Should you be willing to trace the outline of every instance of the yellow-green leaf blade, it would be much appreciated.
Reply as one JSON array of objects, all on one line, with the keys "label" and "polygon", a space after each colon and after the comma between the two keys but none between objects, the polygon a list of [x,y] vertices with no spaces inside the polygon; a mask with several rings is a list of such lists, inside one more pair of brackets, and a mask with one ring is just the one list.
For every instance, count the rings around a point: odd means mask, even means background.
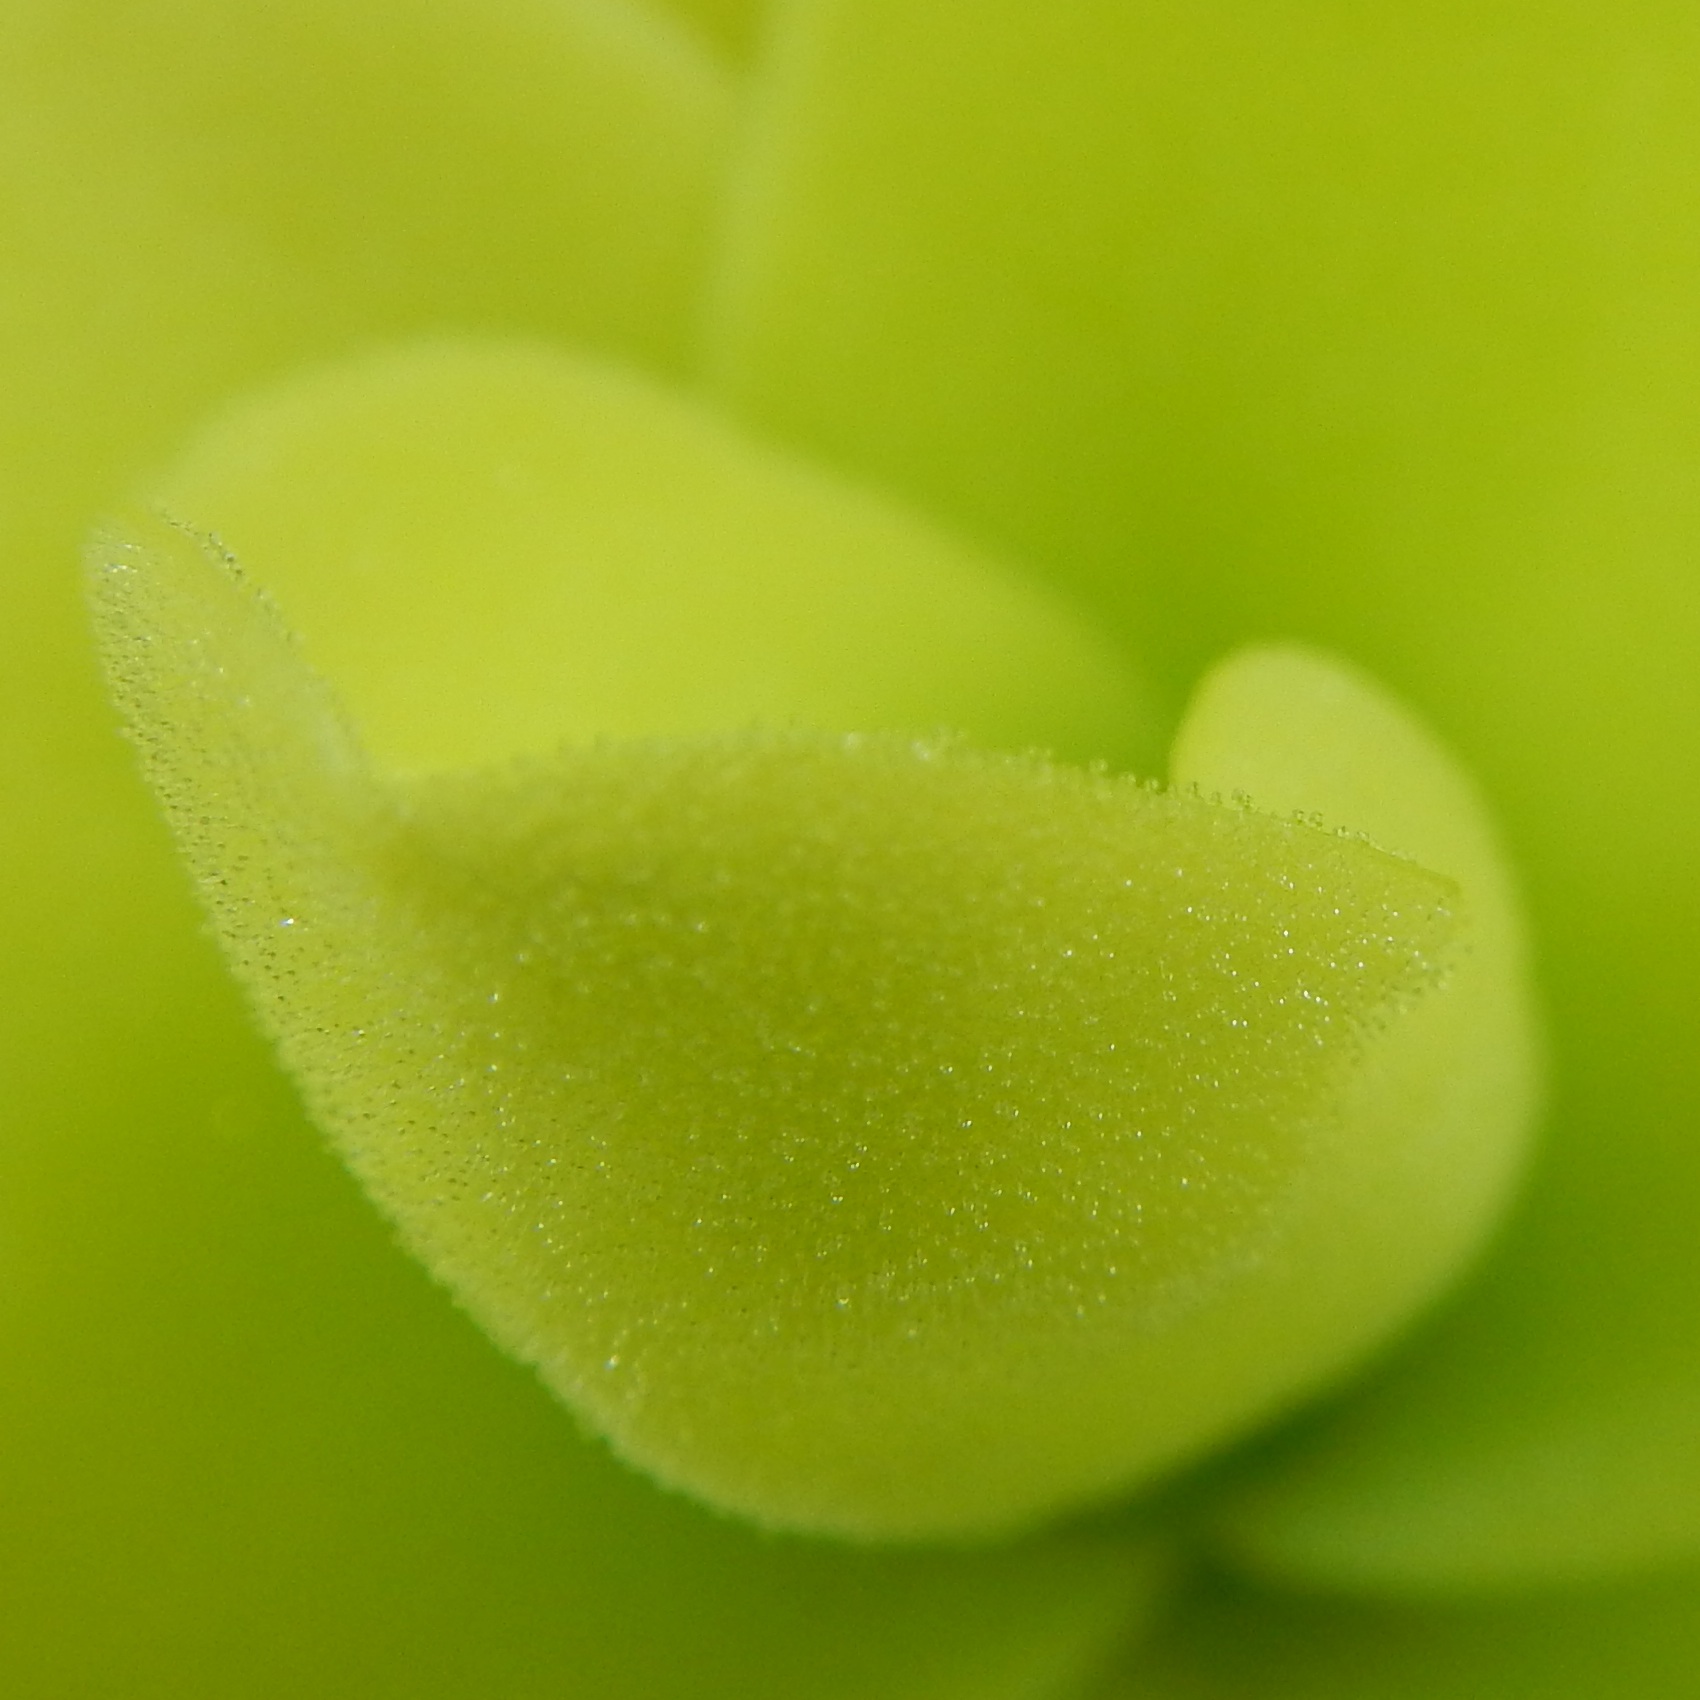
[{"label": "yellow-green leaf blade", "polygon": [[1358,1350],[1366,1319],[1323,1300],[1358,1221],[1333,1236],[1311,1201],[1353,1131],[1339,1117],[1362,1053],[1430,995],[1451,931],[1449,883],[1352,838],[1082,770],[901,740],[797,733],[591,746],[536,763],[394,790],[363,778],[317,682],[230,567],[178,529],[159,525],[96,556],[110,668],[238,970],[319,1113],[418,1250],[492,1330],[633,1455],[667,1478],[767,1521],[893,1536],[998,1528],[1132,1482],[1233,1432]]},{"label": "yellow-green leaf blade", "polygon": [[1126,762],[1152,744],[1152,715],[1138,676],[1113,645],[1052,592],[889,499],[756,436],[641,374],[564,349],[471,340],[425,343],[308,372],[225,410],[154,487],[166,508],[217,534],[270,589],[355,716],[379,764],[417,771],[547,752],[563,741],[767,727],[967,733],[980,743]]}]

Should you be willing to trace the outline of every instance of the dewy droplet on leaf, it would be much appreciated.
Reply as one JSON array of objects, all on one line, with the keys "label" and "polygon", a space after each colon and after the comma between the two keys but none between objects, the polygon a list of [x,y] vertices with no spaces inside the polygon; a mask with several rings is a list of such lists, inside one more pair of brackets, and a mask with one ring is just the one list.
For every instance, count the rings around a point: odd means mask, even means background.
[{"label": "dewy droplet on leaf", "polygon": [[[1439,1010],[1502,943],[1476,892],[1359,838],[1234,802],[936,739],[792,731],[603,742],[497,767],[402,781],[376,774],[274,614],[214,544],[152,518],[95,546],[95,602],[113,684],[238,974],[321,1121],[414,1249],[486,1327],[630,1458],[667,1481],[767,1523],[887,1539],[993,1532],[1132,1485],[1241,1431],[1350,1364],[1454,1270],[1492,1212],[1521,1132],[1520,1106],[1487,1093],[1445,1112],[1411,1080],[1469,1075],[1475,1058]],[[1349,721],[1368,687],[1345,681]]]}]

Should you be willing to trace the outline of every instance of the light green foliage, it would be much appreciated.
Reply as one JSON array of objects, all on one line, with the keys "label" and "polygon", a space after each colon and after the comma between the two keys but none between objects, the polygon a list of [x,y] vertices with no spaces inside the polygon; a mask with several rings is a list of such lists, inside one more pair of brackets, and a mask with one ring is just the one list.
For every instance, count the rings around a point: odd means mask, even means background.
[{"label": "light green foliage", "polygon": [[1125,761],[1152,748],[1152,714],[1112,645],[1049,593],[899,507],[744,434],[679,395],[635,374],[538,345],[431,344],[318,371],[244,404],[212,426],[158,487],[165,506],[215,533],[280,600],[313,661],[334,683],[379,765],[416,771],[546,752],[565,740],[800,725],[833,730],[963,731],[986,743]]},{"label": "light green foliage", "polygon": [[1651,1583],[1510,1601],[1460,1602],[1452,1606],[1376,1605],[1248,1590],[1210,1582],[1196,1587],[1156,1637],[1127,1658],[1122,1674],[1090,1692],[1092,1700],[1688,1700],[1700,1660],[1700,1574],[1681,1570]]},{"label": "light green foliage", "polygon": [[[627,13],[612,0],[487,0],[231,7],[208,0],[13,0],[0,9],[0,781],[0,955],[0,1091],[10,1103],[79,1103],[86,1060],[148,1031],[152,1049],[193,1053],[192,1031],[158,1032],[163,1008],[209,996],[169,856],[115,744],[89,646],[74,561],[91,519],[135,473],[177,447],[194,418],[225,395],[296,361],[418,326],[471,323],[570,334],[676,361],[683,347],[730,114],[722,74],[660,19]],[[88,1103],[65,1122],[95,1168],[127,1125],[117,1105]],[[0,1154],[0,1200],[30,1195],[29,1174],[6,1178],[31,1110]],[[254,1085],[255,1058],[232,1075]]]},{"label": "light green foliage", "polygon": [[[1412,1200],[1404,1184],[1456,1131],[1383,1067],[1454,951],[1454,885],[1359,840],[1274,816],[1038,761],[880,737],[765,734],[569,747],[549,759],[397,786],[376,780],[280,628],[220,559],[179,529],[155,522],[96,557],[109,668],[234,962],[317,1112],[417,1249],[494,1333],[635,1458],[668,1479],[767,1521],[891,1536],[999,1528],[1140,1477],[1286,1401],[1371,1341],[1451,1268],[1495,1198],[1516,1122],[1477,1130],[1491,1156]],[[1440,808],[1463,806],[1416,735],[1400,724],[1367,744],[1384,765],[1406,763]],[[1334,709],[1363,723],[1364,691],[1346,683]],[[1471,828],[1429,826],[1437,845]]]},{"label": "light green foliage", "polygon": [[173,449],[206,408],[296,362],[430,326],[572,336],[670,366],[681,359],[730,111],[721,72],[677,34],[613,1],[217,5],[190,0],[7,0],[0,17],[0,1163],[0,1691],[34,1700],[260,1700],[595,1696],[597,1700],[794,1700],[795,1696],[1048,1700],[1126,1624],[1145,1588],[1120,1554],[1052,1543],[1014,1553],[894,1561],[760,1539],[653,1491],[608,1460],[413,1273],[293,1103],[200,931],[176,860],[109,724],[74,570],[78,541],[117,487]]},{"label": "light green foliage", "polygon": [[[219,0],[20,0],[6,10],[6,207],[22,291],[7,307],[35,318],[37,332],[93,332],[93,345],[75,351],[110,381],[141,367],[151,379],[169,337],[183,367],[161,402],[216,366],[202,405],[278,362],[361,337],[447,323],[559,329],[668,363],[679,359],[688,331],[732,100],[724,75],[689,35],[653,8],[610,0],[432,0],[347,7],[310,0],[234,13]],[[114,279],[98,263],[121,250],[130,265]]]},{"label": "light green foliage", "polygon": [[[297,362],[426,327],[467,326],[577,336],[664,364],[678,364],[688,337],[731,113],[724,74],[662,15],[604,0],[380,0],[355,6],[320,0],[235,8],[218,0],[14,0],[0,10],[0,372],[0,762],[6,786],[40,799],[15,881],[53,880],[53,865],[86,857],[85,842],[148,831],[113,749],[92,668],[72,562],[91,519],[132,477],[176,448],[199,414],[225,397]],[[139,893],[93,876],[80,883],[86,899],[133,907]],[[141,890],[171,877],[158,853]],[[20,900],[26,914],[63,906]]]},{"label": "light green foliage", "polygon": [[[1363,1247],[1338,1278],[1372,1314],[1377,1279],[1393,1279],[1408,1292],[1453,1277],[1518,1178],[1536,1106],[1539,1079],[1538,1028],[1518,898],[1494,827],[1469,777],[1426,728],[1368,678],[1325,657],[1293,648],[1253,648],[1230,658],[1205,677],[1192,700],[1171,756],[1172,781],[1214,795],[1242,795],[1260,810],[1348,830],[1457,879],[1469,945],[1453,959],[1444,995],[1424,999],[1356,1071],[1342,1120],[1349,1133],[1330,1170],[1339,1195],[1322,1207],[1345,1216],[1379,1200],[1359,1230]],[[1391,1185],[1385,1168],[1395,1151],[1403,1168]]]},{"label": "light green foliage", "polygon": [[1353,655],[1396,684],[1453,741],[1495,798],[1528,889],[1557,1059],[1545,1153],[1511,1233],[1458,1310],[1296,1455],[1280,1456],[1245,1523],[1263,1562],[1336,1585],[1430,1588],[1586,1574],[1692,1549],[1700,1535],[1700,1310],[1671,1296],[1697,1289],[1700,1061],[1690,1033],[1700,984],[1700,813],[1686,776],[1700,767],[1700,599],[1695,598],[1700,139],[1689,89],[1700,55],[1693,8],[1667,0],[1605,5],[1143,5],[916,7],[885,0],[802,0],[783,9],[723,262],[709,364],[721,392],[763,421],[1020,550],[1151,643],[1174,696],[1210,656],[1252,637],[1300,637]]},{"label": "light green foliage", "polygon": [[677,364],[687,344],[732,110],[724,73],[663,15],[613,0],[404,0],[351,7],[320,0],[235,10],[217,0],[15,0],[0,17],[0,341],[8,381],[0,401],[0,478],[5,479],[7,548],[71,547],[111,483],[176,445],[203,408],[293,362],[415,329],[472,326],[573,335],[663,364]]},{"label": "light green foliage", "polygon": [[[577,335],[676,363],[684,346],[731,112],[722,73],[664,21],[604,0],[486,0],[234,7],[208,0],[9,0],[0,11],[0,781],[1,896],[0,1079],[9,1098],[54,1097],[42,1084],[103,1047],[93,1010],[126,1032],[206,972],[184,930],[175,872],[114,742],[89,647],[73,562],[91,519],[135,473],[176,448],[193,420],[226,394],[305,357],[448,322]],[[70,1119],[94,1135],[102,1111]]]},{"label": "light green foliage", "polygon": [[882,0],[795,0],[781,8],[741,160],[709,328],[707,367],[721,393],[766,421],[1019,548],[1042,569],[1087,588],[1112,616],[1143,605],[1184,679],[1250,626],[1291,620],[1290,576],[1351,640],[1402,656],[1403,624],[1458,620],[1429,597],[1437,573],[1462,584],[1449,553],[1464,549],[1479,569],[1514,542],[1506,520],[1546,457],[1577,471],[1572,410],[1596,352],[1583,338],[1626,268],[1591,269],[1609,232],[1587,224],[1601,151],[1640,120],[1621,90],[1656,52],[1677,50],[1676,5],[1388,4],[1309,0],[1249,11],[1230,0],[1083,1],[997,0],[967,10]]},{"label": "light green foliage", "polygon": [[5,1693],[30,1700],[461,1700],[494,1694],[512,1700],[968,1700],[1074,1700],[1078,1675],[1142,1621],[1153,1584],[1139,1546],[1055,1538],[978,1554],[870,1555],[762,1536],[655,1489],[615,1463],[524,1372],[501,1357],[408,1260],[294,1103],[204,938],[148,804],[97,813],[74,781],[19,787],[0,816],[7,880],[0,911],[6,954],[0,1208],[0,1589]]},{"label": "light green foliage", "polygon": [[1061,1537],[975,1554],[876,1555],[763,1536],[650,1487],[587,1440],[526,1372],[503,1360],[407,1259],[281,1088],[209,952],[196,977],[180,970],[158,993],[159,1014],[114,1018],[95,975],[84,980],[82,1033],[101,1049],[42,1071],[29,1098],[8,1097],[4,1130],[10,1191],[0,1304],[9,1372],[0,1385],[0,1596],[5,1599],[5,1692],[22,1700],[303,1700],[460,1700],[494,1694],[509,1700],[903,1700],[1076,1700],[1078,1676],[1145,1618],[1154,1578],[1138,1546]]},{"label": "light green foliage", "polygon": [[[540,748],[563,731],[702,732],[746,720],[908,726],[922,710],[982,736],[1122,757],[1147,747],[1100,647],[1006,582],[958,628],[948,588],[1007,555],[1093,604],[1177,705],[1204,662],[1248,639],[1300,637],[1393,679],[1482,774],[1528,877],[1555,1021],[1554,1134],[1510,1233],[1456,1306],[1323,1417],[1215,1478],[1216,1555],[1307,1583],[1393,1593],[1575,1578],[1691,1549],[1700,1530],[1700,600],[1694,596],[1700,27],[1679,0],[1486,4],[781,0],[707,318],[706,372],[790,456],[822,451],[832,484],[629,378],[467,347],[324,372],[215,424],[174,488],[196,521],[231,530],[387,762],[424,769]],[[1041,1381],[1075,1427],[1025,1490],[1163,1438],[1122,1420],[1092,1460],[1119,1394],[1068,1341],[1138,1335],[1116,1370],[1168,1441],[1216,1443],[1345,1371],[1457,1269],[1504,1189],[1531,1081],[1521,950],[1499,858],[1468,787],[1425,735],[1362,679],[1288,649],[1233,658],[1207,681],[1180,730],[1176,798],[926,740],[767,732],[542,758],[480,776],[374,781],[328,699],[199,546],[153,529],[106,587],[133,699],[247,988],[433,1264],[514,1345],[676,1476],[815,1464],[860,1407],[824,1397],[833,1376],[866,1403],[908,1342],[877,1253],[829,1287],[869,1235],[946,1247],[976,1281],[943,1297],[910,1269],[962,1385],[903,1381],[978,1423],[946,1491],[977,1462],[1004,1484],[1042,1422],[1003,1419]],[[1070,1700],[1151,1579],[1128,1553],[1068,1538],[964,1555],[852,1553],[763,1536],[661,1494],[580,1439],[524,1371],[491,1350],[384,1242],[252,1038],[112,748],[67,567],[75,537],[113,492],[225,398],[308,360],[425,334],[559,337],[677,371],[691,358],[732,110],[759,34],[748,0],[14,0],[0,14],[0,1683],[35,1700],[560,1695],[600,1700]],[[1694,1579],[1525,1605],[1353,1607],[1201,1587],[1118,1691],[1148,1700],[1685,1696],[1694,1685]],[[988,1095],[1101,1078],[1073,1017],[1140,1001],[1139,974],[1058,969],[1103,837],[1067,830],[1119,810],[1221,876],[1236,953],[1189,963],[1187,1007],[1254,1012],[1146,1099],[1183,1130],[1127,1184],[1091,1146],[1090,1184],[1147,1209],[1134,1226],[1093,1218],[1055,1139],[1055,1102]],[[653,609],[624,624],[612,599],[551,604],[562,501],[499,497],[498,448],[524,466],[527,431],[502,418],[525,391],[560,457],[606,448],[602,478],[571,493],[627,583],[676,596],[758,575],[717,624],[743,662],[777,663],[785,547],[844,568],[821,603],[788,605],[819,675],[693,672]],[[1216,1006],[1199,991],[1264,958],[1296,845],[1369,907],[1328,916],[1297,883],[1308,952],[1391,901],[1387,880],[1433,920],[1433,939],[1385,928],[1351,994],[1310,1029],[1280,998],[1286,959]],[[982,1008],[999,1036],[974,1170],[954,1173],[900,1118],[956,1099],[912,1065],[983,1031],[938,984],[1000,978]],[[586,1104],[674,1108],[606,1147],[562,1111],[587,1176],[571,1197],[505,1114]],[[915,681],[855,668],[858,609],[925,633],[934,661],[979,643],[1009,671]],[[1040,1327],[1119,1232],[1155,1276],[1125,1307]],[[548,649],[573,654],[575,690],[608,643],[667,701],[654,720],[611,670],[581,697],[550,688]],[[429,1168],[385,1142],[397,1105],[482,1142]],[[457,595],[456,516],[504,542],[501,595]],[[627,1285],[565,1263],[558,1222],[635,1180],[576,1240]],[[799,1389],[760,1322],[806,1376],[816,1433],[771,1440]],[[570,1023],[598,1046],[595,1069],[535,1069]],[[476,391],[456,460],[433,469],[416,455]],[[929,1232],[944,1182],[983,1208],[941,1239]],[[693,504],[739,536],[737,554],[689,523]],[[651,1211],[688,1220],[683,1242],[639,1232]],[[892,1443],[889,1401],[849,1437]],[[672,1130],[696,1136],[688,1163],[661,1160]],[[636,462],[665,465],[665,489],[639,490]]]}]

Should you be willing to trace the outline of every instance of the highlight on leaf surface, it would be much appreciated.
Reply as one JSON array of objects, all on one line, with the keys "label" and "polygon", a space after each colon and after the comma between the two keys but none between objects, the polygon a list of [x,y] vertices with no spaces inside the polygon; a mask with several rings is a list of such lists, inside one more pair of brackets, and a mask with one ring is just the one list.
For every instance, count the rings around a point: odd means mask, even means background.
[{"label": "highlight on leaf surface", "polygon": [[[1507,860],[1475,787],[1453,758],[1413,716],[1359,671],[1297,646],[1258,646],[1239,652],[1204,677],[1170,757],[1172,780],[1210,794],[1239,794],[1259,809],[1354,833],[1456,879],[1467,944],[1452,957],[1445,992],[1414,1007],[1352,1077],[1345,1115],[1358,1143],[1340,1160],[1369,1162],[1377,1185],[1387,1185],[1389,1160],[1403,1164],[1403,1177],[1389,1195],[1423,1200],[1420,1212],[1397,1206],[1377,1231],[1385,1267],[1395,1268],[1401,1243],[1413,1264],[1444,1278],[1480,1239],[1518,1177],[1540,1098],[1539,1028],[1520,907]],[[1378,1261],[1367,1257],[1352,1274],[1353,1285],[1373,1284]]]},{"label": "highlight on leaf surface", "polygon": [[379,764],[418,771],[548,752],[564,739],[690,733],[795,724],[830,730],[960,731],[989,744],[1124,761],[1151,753],[1153,717],[1129,660],[1057,596],[891,500],[758,439],[642,374],[541,344],[473,340],[426,342],[311,371],[237,405],[203,431],[155,490],[163,507],[216,534],[283,603],[314,664],[332,680]]},{"label": "highlight on leaf surface", "polygon": [[765,1522],[883,1538],[990,1533],[1129,1485],[1228,1436],[1335,1372],[1434,1288],[1493,1202],[1479,1163],[1434,1197],[1407,1192],[1437,1139],[1391,1056],[1466,947],[1453,880],[1352,837],[1229,803],[959,744],[796,731],[599,743],[500,767],[403,781],[375,774],[273,614],[215,549],[173,524],[149,521],[94,553],[97,608],[113,683],[238,973],[322,1122],[423,1259],[478,1318],[628,1456],[664,1479]]},{"label": "highlight on leaf surface", "polygon": [[[1405,1233],[1452,1235],[1461,1251],[1481,1234],[1480,1213],[1507,1194],[1539,1096],[1538,1030],[1519,908],[1504,859],[1468,781],[1417,723],[1361,679],[1300,649],[1249,650],[1205,679],[1175,751],[1176,767],[1207,788],[1234,782],[1263,806],[1356,822],[1379,842],[1455,872],[1472,901],[1473,949],[1457,965],[1447,997],[1425,1001],[1360,1082],[1369,1091],[1352,1116],[1368,1132],[1379,1104],[1424,1125],[1427,1137],[1410,1145],[1405,1190],[1430,1202],[1425,1220],[1395,1217],[1384,1226],[1389,1248]],[[1357,1524],[1395,1522],[1390,1503],[1425,1492],[1422,1470],[1412,1469],[1409,1483],[1354,1481],[1352,1448],[1331,1450],[1320,1473],[1301,1429],[1296,1448],[1276,1448],[1223,1490],[1213,1516],[1217,1535],[1240,1563],[1359,1588],[1384,1580],[1368,1557]],[[1450,1220],[1441,1205],[1450,1197],[1459,1207]]]}]

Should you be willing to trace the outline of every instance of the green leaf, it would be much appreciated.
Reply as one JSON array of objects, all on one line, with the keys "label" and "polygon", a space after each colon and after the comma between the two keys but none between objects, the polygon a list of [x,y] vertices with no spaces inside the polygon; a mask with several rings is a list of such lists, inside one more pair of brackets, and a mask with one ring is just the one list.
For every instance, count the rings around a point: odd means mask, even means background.
[{"label": "green leaf", "polygon": [[1664,0],[1626,5],[1093,4],[1065,9],[1024,0],[960,9],[867,0],[807,0],[782,12],[724,259],[710,370],[746,413],[890,482],[958,524],[1005,540],[1141,637],[1160,682],[1177,689],[1209,658],[1243,641],[1293,637],[1350,655],[1396,685],[1455,744],[1494,799],[1528,893],[1556,1059],[1548,1135],[1523,1208],[1470,1294],[1379,1382],[1270,1469],[1239,1534],[1261,1563],[1332,1586],[1433,1588],[1586,1576],[1700,1548],[1700,1308],[1700,1166],[1689,1130],[1700,1116],[1700,917],[1692,872],[1700,853],[1700,600],[1693,594],[1700,383],[1700,127],[1687,93],[1700,61],[1693,9]]},{"label": "green leaf", "polygon": [[1153,718],[1137,675],[1117,649],[1052,593],[895,503],[759,438],[640,374],[543,345],[470,341],[428,343],[307,372],[216,417],[155,490],[168,508],[215,532],[281,600],[315,663],[332,679],[379,765],[421,771],[549,752],[561,741],[803,725],[817,729],[968,733],[982,743],[1126,762],[1153,749]]},{"label": "green leaf", "polygon": [[[123,1694],[129,1700],[467,1700],[468,1695],[609,1700],[1073,1700],[1080,1677],[1146,1621],[1158,1580],[1142,1541],[1056,1537],[984,1552],[870,1553],[760,1535],[653,1486],[612,1460],[522,1369],[501,1357],[412,1262],[298,1109],[185,905],[147,933],[104,927],[96,909],[63,988],[40,981],[37,997],[74,1003],[81,1025],[23,1027],[34,1067],[5,1072],[0,1307],[8,1372],[0,1382],[0,1565],[8,1691],[40,1700]],[[153,973],[130,1002],[121,980]]]},{"label": "green leaf", "polygon": [[[317,1113],[417,1250],[488,1328],[633,1457],[666,1479],[768,1522],[883,1536],[994,1530],[1134,1482],[1238,1429],[1337,1369],[1407,1310],[1459,1254],[1456,1216],[1478,1225],[1494,1190],[1467,1176],[1432,1203],[1405,1190],[1431,1130],[1377,1098],[1380,1064],[1447,969],[1457,888],[1413,863],[1319,827],[1082,770],[892,737],[756,734],[570,747],[545,760],[398,785],[377,781],[275,620],[218,555],[180,529],[156,521],[95,556],[110,674],[235,965]],[[1447,1226],[1377,1248],[1389,1220],[1434,1215]]]}]

